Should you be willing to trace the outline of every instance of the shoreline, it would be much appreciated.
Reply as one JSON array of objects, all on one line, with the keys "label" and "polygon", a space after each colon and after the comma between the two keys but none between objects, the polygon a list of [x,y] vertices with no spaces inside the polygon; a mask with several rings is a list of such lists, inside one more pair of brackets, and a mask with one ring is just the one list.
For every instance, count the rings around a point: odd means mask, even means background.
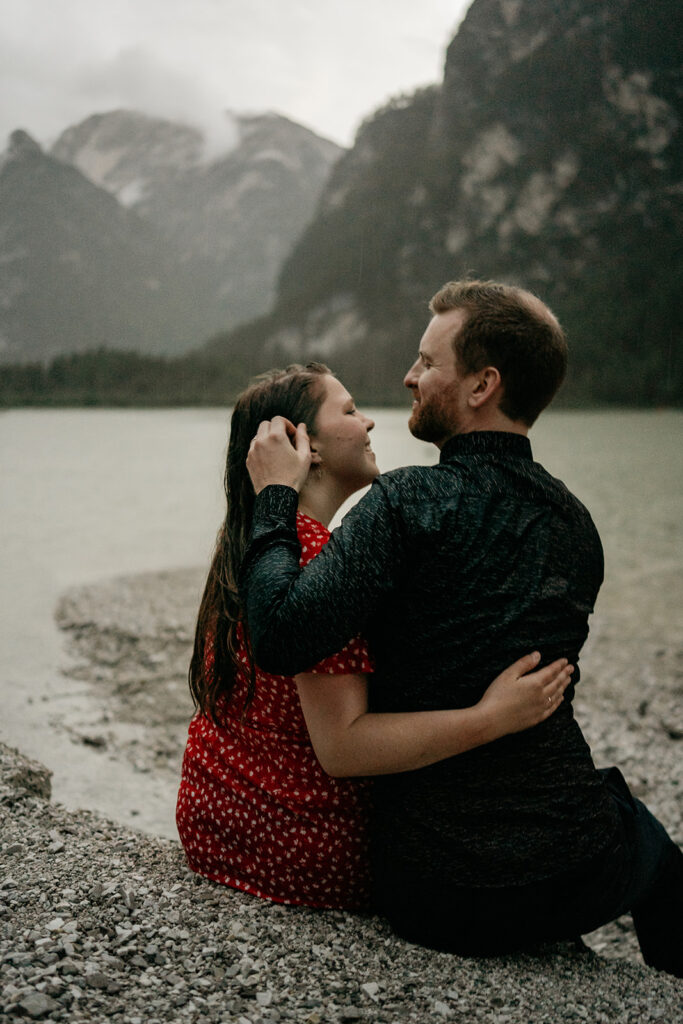
[{"label": "shoreline", "polygon": [[194,623],[206,572],[201,569],[181,569],[118,577],[100,583],[70,588],[58,600],[54,618],[63,636],[68,661],[63,670],[66,676],[86,684],[96,701],[90,721],[84,720],[74,734],[81,743],[124,759],[140,774],[156,773],[178,782],[188,726],[194,710],[188,688],[187,675],[194,635]]},{"label": "shoreline", "polygon": [[[194,635],[194,624],[206,570],[188,568],[115,577],[99,583],[71,587],[60,596],[54,617],[64,639],[65,663],[61,672],[87,690],[91,698],[88,717],[55,719],[58,727],[69,732],[74,743],[125,765],[136,775],[165,781],[174,802],[188,725],[194,710],[186,678]],[[674,840],[683,846],[683,636],[680,625],[665,638],[650,620],[638,619],[633,593],[621,580],[618,586],[605,587],[606,594],[591,621],[591,630],[581,658],[581,677],[574,702],[575,713],[599,767],[615,764],[622,770],[632,790],[660,818]],[[144,808],[136,808],[136,820],[122,819],[145,831]],[[666,602],[676,588],[672,587],[651,596],[650,601]]]},{"label": "shoreline", "polygon": [[71,812],[49,801],[49,771],[12,749],[0,745],[0,801],[4,808],[0,829],[3,870],[0,885],[0,972],[3,984],[0,1006],[9,1024],[29,1019],[76,1022],[107,1019],[122,1024],[160,1024],[167,1021],[249,1024],[290,1021],[312,1024],[364,1021],[380,1024],[422,1024],[426,1021],[480,1021],[484,1024],[557,1024],[558,1020],[651,1024],[681,1021],[683,982],[627,959],[610,959],[561,943],[540,948],[536,953],[476,960],[422,949],[394,937],[381,919],[342,912],[280,906],[218,885],[188,872],[179,843],[146,835],[86,811]]}]

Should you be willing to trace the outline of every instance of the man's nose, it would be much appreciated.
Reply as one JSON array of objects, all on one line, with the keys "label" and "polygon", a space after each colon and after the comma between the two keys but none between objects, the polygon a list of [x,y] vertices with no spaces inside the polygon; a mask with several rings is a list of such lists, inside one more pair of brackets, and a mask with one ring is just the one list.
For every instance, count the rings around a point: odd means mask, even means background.
[{"label": "man's nose", "polygon": [[406,374],[403,382],[405,387],[411,389],[415,387],[417,383],[417,375],[418,361],[416,361],[410,368]]},{"label": "man's nose", "polygon": [[369,417],[364,415],[363,418],[365,423],[366,429],[369,432],[374,429],[375,425],[375,421]]}]

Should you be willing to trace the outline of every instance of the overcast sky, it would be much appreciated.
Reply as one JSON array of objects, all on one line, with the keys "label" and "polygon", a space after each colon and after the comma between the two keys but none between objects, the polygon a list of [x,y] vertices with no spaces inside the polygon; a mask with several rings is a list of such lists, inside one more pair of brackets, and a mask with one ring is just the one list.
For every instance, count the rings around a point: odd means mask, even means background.
[{"label": "overcast sky", "polygon": [[239,112],[275,110],[344,145],[349,145],[361,120],[391,96],[441,80],[446,47],[471,0],[227,0],[0,0],[0,151],[10,131],[22,127],[42,143],[51,142],[66,127],[92,114],[123,107],[172,118],[199,120],[210,127],[226,107]]}]

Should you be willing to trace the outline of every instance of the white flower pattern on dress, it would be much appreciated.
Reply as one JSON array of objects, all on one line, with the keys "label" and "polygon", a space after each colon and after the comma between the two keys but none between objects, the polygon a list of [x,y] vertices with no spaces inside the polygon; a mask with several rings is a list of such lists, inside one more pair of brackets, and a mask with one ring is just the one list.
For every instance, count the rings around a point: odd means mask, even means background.
[{"label": "white flower pattern on dress", "polygon": [[[367,842],[368,784],[356,779],[333,779],[323,772],[312,749],[293,678],[256,671],[256,693],[243,722],[242,713],[248,682],[247,657],[243,651],[234,691],[218,705],[219,726],[198,712],[190,723],[176,810],[177,828],[191,869],[218,882],[276,902],[323,907],[358,908],[368,904],[369,878]],[[374,669],[363,640],[358,636],[337,653],[321,662],[311,671],[330,674],[369,673]],[[327,528],[302,513],[297,513],[297,530],[302,549],[301,566],[316,555],[331,536]]]}]

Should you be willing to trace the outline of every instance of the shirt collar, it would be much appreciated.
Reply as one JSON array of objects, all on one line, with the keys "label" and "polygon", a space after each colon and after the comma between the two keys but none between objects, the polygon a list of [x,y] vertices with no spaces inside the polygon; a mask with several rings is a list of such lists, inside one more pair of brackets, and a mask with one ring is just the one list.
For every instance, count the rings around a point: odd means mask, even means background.
[{"label": "shirt collar", "polygon": [[440,463],[464,455],[494,455],[520,458],[533,460],[532,452],[529,438],[524,435],[502,431],[475,431],[456,435],[448,440],[441,450]]}]

